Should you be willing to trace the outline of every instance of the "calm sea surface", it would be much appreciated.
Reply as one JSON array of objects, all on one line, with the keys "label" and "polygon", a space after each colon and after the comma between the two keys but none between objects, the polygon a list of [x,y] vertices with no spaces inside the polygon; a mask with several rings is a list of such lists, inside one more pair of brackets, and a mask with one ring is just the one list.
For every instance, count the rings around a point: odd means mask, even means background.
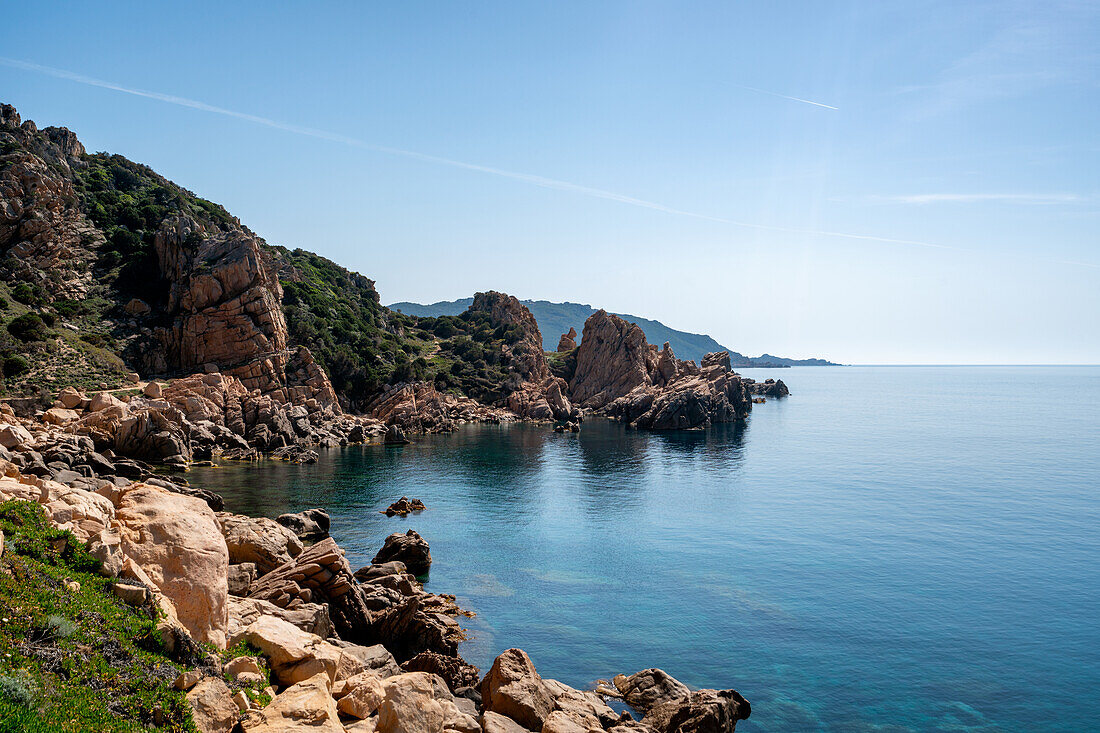
[{"label": "calm sea surface", "polygon": [[[588,421],[579,435],[559,435],[537,426],[473,427],[399,447],[367,446],[325,453],[317,466],[263,465],[191,471],[191,482],[220,491],[234,511],[269,516],[321,505],[332,513],[334,535],[356,567],[369,561],[387,534],[414,528],[430,542],[434,562],[427,588],[455,594],[476,616],[462,654],[485,670],[499,651],[515,645],[528,651],[542,674],[582,688],[598,678],[658,665],[690,685],[737,689],[751,701],[754,714],[738,730],[935,731],[1100,730],[1100,367],[847,367],[745,372],[759,379],[781,375],[793,392],[789,399],[756,406],[747,422],[700,432],[658,434],[629,431],[614,422]],[[405,519],[384,517],[377,511],[402,495],[422,498],[429,510]]]}]

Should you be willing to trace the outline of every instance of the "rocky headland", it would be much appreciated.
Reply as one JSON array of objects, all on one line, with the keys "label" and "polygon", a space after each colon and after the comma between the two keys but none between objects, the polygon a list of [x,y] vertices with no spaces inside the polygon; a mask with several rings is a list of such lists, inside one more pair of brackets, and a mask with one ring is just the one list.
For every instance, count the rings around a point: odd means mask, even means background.
[{"label": "rocky headland", "polygon": [[[586,416],[601,415],[644,429],[698,429],[747,417],[756,396],[785,397],[783,381],[755,383],[732,372],[727,352],[710,353],[698,365],[648,343],[639,327],[600,310],[588,318],[579,347],[573,330],[548,357],[536,319],[518,299],[500,292],[479,293],[460,317],[412,318],[381,308],[371,281],[310,253],[270,246],[220,208],[119,156],[90,155],[68,129],[38,127],[0,105],[0,345],[6,399],[0,402],[0,528],[0,612],[19,621],[0,637],[0,706],[20,683],[66,689],[64,680],[86,680],[123,700],[109,711],[139,726],[202,731],[505,731],[727,732],[749,714],[749,704],[733,690],[691,690],[655,669],[583,691],[540,677],[524,651],[508,649],[483,674],[459,656],[464,612],[451,597],[427,592],[417,579],[432,563],[427,543],[413,531],[388,537],[370,565],[355,570],[331,536],[327,514],[320,510],[268,519],[226,513],[220,496],[188,482],[182,473],[194,463],[257,460],[317,461],[317,450],[373,440],[403,442],[408,434],[448,431],[465,422],[547,421],[575,431]],[[126,678],[81,677],[72,671],[91,659],[105,666],[138,659],[146,687]],[[623,699],[640,719],[611,710],[609,698]],[[31,717],[48,704],[10,709]]]}]

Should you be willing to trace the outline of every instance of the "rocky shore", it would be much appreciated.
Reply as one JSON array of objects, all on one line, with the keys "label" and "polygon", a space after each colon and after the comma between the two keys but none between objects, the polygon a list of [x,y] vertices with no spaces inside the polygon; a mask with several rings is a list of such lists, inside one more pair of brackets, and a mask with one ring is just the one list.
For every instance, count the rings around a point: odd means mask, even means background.
[{"label": "rocky shore", "polygon": [[[194,418],[204,403],[190,381],[187,389],[165,389],[160,396],[109,404],[101,398],[78,403],[71,393],[64,422],[29,425],[6,410],[0,428],[0,508],[20,500],[41,506],[50,525],[86,549],[114,597],[154,617],[158,644],[183,667],[173,685],[184,694],[196,729],[205,733],[240,731],[344,731],[489,733],[631,731],[676,733],[731,731],[751,710],[735,690],[692,690],[654,668],[582,691],[540,676],[526,653],[518,649],[505,650],[484,674],[459,656],[464,612],[452,597],[426,592],[416,578],[429,570],[432,558],[427,543],[414,531],[388,536],[370,565],[354,570],[329,534],[328,517],[321,509],[271,520],[222,512],[219,496],[158,476],[147,463],[121,457],[111,447],[97,452],[97,441],[128,449],[119,439],[135,431],[109,426],[154,421],[149,415],[177,408],[165,395],[189,395]],[[166,430],[153,442],[173,446],[157,453],[172,462],[198,447]],[[215,436],[197,446],[218,446],[221,422],[207,419],[191,424]],[[199,381],[218,395],[231,391],[221,377]],[[608,699],[624,701],[634,712],[615,712]],[[227,660],[219,650],[253,649]],[[10,573],[7,557],[0,557],[0,570]],[[328,424],[324,434],[345,437]],[[160,399],[169,406],[149,406]]]}]

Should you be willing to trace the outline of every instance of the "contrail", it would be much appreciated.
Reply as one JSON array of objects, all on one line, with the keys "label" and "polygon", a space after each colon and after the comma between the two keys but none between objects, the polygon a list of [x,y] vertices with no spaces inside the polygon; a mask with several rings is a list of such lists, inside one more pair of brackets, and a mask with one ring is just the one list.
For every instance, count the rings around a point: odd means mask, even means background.
[{"label": "contrail", "polygon": [[[0,64],[19,69],[48,75],[82,84],[230,117],[284,131],[396,156],[483,173],[544,187],[612,201],[674,215],[687,217],[744,228],[793,234],[839,238],[941,249],[959,249],[951,246],[918,241],[851,233],[792,228],[742,221],[678,209],[666,205],[613,192],[531,174],[516,172],[403,149],[374,144],[355,138],[319,129],[301,126],[216,106],[192,99],[156,92],[138,89],[82,75],[74,72],[15,59],[0,57]],[[815,102],[808,103],[828,107]]]},{"label": "contrail", "polygon": [[839,110],[838,107],[814,101],[778,93],[749,86],[738,84],[731,85],[743,89],[768,95],[789,100],[834,110]]}]

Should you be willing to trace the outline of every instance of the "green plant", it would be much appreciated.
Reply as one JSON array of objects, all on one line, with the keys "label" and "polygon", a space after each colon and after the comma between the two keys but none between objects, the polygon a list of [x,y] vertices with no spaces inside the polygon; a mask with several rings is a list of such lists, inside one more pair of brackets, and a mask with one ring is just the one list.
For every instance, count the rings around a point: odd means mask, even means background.
[{"label": "green plant", "polygon": [[15,377],[23,374],[30,370],[30,365],[24,357],[17,355],[10,355],[3,358],[2,367],[3,376],[8,377]]},{"label": "green plant", "polygon": [[23,342],[40,341],[45,340],[48,336],[46,325],[41,317],[35,313],[26,313],[15,318],[8,324],[7,329],[10,334]]},{"label": "green plant", "polygon": [[14,299],[19,302],[27,305],[31,305],[35,304],[40,300],[35,288],[25,282],[20,282],[11,290],[11,294]]}]

